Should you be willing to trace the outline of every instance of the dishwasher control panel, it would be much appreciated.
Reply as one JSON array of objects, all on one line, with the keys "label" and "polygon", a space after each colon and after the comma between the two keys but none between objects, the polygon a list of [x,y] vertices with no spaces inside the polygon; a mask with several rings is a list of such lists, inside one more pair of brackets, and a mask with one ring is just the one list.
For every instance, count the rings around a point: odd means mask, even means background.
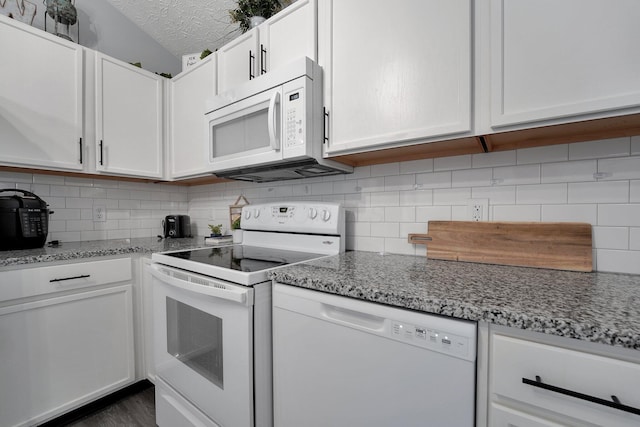
[{"label": "dishwasher control panel", "polygon": [[433,350],[455,354],[464,357],[469,355],[470,346],[468,338],[441,330],[399,321],[391,320],[391,337],[397,340],[415,345]]}]

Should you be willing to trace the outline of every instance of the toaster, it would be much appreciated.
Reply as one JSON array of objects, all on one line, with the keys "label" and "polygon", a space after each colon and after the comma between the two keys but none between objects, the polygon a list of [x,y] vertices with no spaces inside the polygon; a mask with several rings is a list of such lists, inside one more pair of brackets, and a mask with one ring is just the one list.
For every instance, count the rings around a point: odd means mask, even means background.
[{"label": "toaster", "polygon": [[190,217],[187,215],[167,215],[163,221],[164,237],[178,238],[185,237],[191,237]]},{"label": "toaster", "polygon": [[[47,238],[49,215],[54,212],[48,210],[48,205],[40,197],[26,190],[14,189],[0,189],[0,250],[9,250],[42,248]],[[8,195],[2,195],[10,192],[14,194]]]}]

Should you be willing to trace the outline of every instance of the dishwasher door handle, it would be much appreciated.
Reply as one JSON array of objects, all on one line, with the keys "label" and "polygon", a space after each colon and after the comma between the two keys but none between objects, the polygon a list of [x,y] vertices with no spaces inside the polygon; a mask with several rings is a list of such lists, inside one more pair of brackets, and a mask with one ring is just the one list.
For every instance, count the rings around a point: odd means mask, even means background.
[{"label": "dishwasher door handle", "polygon": [[384,332],[385,318],[361,312],[343,308],[328,304],[322,303],[321,315],[326,319],[338,322],[342,324],[354,326],[364,329],[376,332]]}]

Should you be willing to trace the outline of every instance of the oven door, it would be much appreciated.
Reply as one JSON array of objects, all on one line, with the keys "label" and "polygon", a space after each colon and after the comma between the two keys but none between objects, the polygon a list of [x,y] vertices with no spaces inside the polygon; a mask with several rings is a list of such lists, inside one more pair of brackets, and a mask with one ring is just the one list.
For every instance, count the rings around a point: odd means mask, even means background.
[{"label": "oven door", "polygon": [[213,173],[221,171],[260,164],[276,162],[283,159],[281,143],[282,99],[282,87],[278,86],[216,110],[207,114],[211,169]]},{"label": "oven door", "polygon": [[153,279],[154,293],[155,349],[156,371],[158,376],[216,423],[223,426],[253,426],[254,415],[253,370],[253,289],[230,284],[212,278],[157,264],[151,264],[150,269]]}]

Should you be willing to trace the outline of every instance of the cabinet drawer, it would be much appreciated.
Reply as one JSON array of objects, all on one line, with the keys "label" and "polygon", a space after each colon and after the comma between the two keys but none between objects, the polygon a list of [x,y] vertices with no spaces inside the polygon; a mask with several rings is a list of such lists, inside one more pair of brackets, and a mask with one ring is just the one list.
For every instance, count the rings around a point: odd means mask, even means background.
[{"label": "cabinet drawer", "polygon": [[[613,426],[640,425],[640,415],[585,400],[587,395],[612,403],[612,396],[616,396],[621,404],[635,408],[640,408],[640,395],[637,391],[640,380],[640,365],[625,361],[499,335],[493,335],[490,368],[492,374],[491,395],[493,400],[500,400],[506,403],[511,399],[557,413],[598,424]],[[542,384],[581,394],[583,396],[571,396],[563,394],[562,390],[550,390],[540,387]],[[522,379],[531,380],[535,384],[526,384]]]},{"label": "cabinet drawer", "polygon": [[130,281],[132,277],[131,259],[126,258],[91,261],[83,261],[69,264],[39,267],[20,269],[0,272],[0,302],[69,290],[92,287],[112,283]]}]

